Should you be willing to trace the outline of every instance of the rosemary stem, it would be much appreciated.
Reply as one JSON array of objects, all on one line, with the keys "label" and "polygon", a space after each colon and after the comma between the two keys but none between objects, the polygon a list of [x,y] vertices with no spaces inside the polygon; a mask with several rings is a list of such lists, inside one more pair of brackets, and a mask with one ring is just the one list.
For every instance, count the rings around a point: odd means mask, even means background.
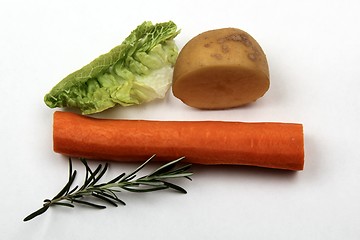
[{"label": "rosemary stem", "polygon": [[[168,189],[172,189],[182,193],[186,193],[185,189],[175,184],[168,181],[177,178],[186,178],[192,180],[188,177],[193,174],[187,170],[190,168],[190,164],[177,168],[175,167],[176,163],[183,159],[183,157],[165,164],[157,169],[153,172],[145,176],[135,179],[136,175],[149,161],[153,159],[155,155],[154,155],[129,174],[122,173],[112,180],[106,183],[98,184],[98,182],[104,175],[108,168],[108,163],[104,167],[100,164],[93,172],[88,165],[85,159],[80,159],[85,166],[86,172],[85,180],[82,186],[71,188],[76,175],[76,170],[72,171],[72,166],[71,159],[69,159],[69,177],[68,181],[61,191],[51,199],[45,199],[41,208],[27,216],[24,221],[30,220],[46,212],[48,208],[54,205],[72,207],[76,204],[82,204],[99,209],[106,208],[106,205],[100,205],[96,202],[101,202],[115,206],[119,204],[125,205],[125,202],[118,198],[118,193],[122,190],[133,192],[147,192]],[[94,198],[99,201],[94,202],[89,201]]]}]

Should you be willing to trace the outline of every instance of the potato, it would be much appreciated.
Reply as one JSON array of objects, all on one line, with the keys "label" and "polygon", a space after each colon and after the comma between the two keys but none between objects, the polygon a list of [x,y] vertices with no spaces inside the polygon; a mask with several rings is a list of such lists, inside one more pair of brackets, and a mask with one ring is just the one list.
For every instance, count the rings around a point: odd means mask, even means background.
[{"label": "potato", "polygon": [[269,70],[267,60],[265,54],[256,40],[247,33],[237,28],[223,28],[221,29],[211,30],[200,34],[189,41],[181,50],[174,67],[173,82],[172,90],[174,95],[186,104],[192,107],[203,109],[224,109],[236,107],[252,102],[263,96],[269,88]]}]

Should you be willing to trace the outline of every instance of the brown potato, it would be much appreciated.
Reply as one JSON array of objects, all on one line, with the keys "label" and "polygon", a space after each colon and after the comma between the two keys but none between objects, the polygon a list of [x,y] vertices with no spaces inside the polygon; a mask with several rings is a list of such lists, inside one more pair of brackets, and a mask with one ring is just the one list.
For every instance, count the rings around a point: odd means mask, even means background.
[{"label": "brown potato", "polygon": [[225,28],[208,31],[200,34],[189,41],[180,51],[178,58],[174,67],[173,82],[172,90],[174,95],[186,104],[193,107],[203,109],[223,109],[237,107],[254,101],[263,96],[269,88],[269,70],[267,60],[265,54],[256,40],[247,33],[239,29],[233,28]]}]

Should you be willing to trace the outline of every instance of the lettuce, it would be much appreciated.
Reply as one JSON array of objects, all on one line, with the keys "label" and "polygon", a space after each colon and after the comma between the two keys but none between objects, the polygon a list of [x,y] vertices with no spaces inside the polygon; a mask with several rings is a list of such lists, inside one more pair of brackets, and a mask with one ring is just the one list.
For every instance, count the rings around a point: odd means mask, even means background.
[{"label": "lettuce", "polygon": [[82,68],[68,75],[55,86],[44,98],[45,104],[51,108],[62,107],[78,108],[84,114],[91,114],[103,111],[116,105],[127,106],[148,102],[157,98],[163,98],[170,87],[172,79],[173,69],[178,53],[178,49],[174,41],[178,33],[176,24],[171,21],[153,25],[151,22],[147,21],[140,25],[118,46],[114,48],[107,53],[100,56]]}]

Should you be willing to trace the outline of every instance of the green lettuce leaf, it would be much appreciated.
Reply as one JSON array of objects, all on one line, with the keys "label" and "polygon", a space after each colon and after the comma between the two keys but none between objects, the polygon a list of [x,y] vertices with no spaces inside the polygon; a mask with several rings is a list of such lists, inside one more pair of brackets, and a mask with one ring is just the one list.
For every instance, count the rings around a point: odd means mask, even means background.
[{"label": "green lettuce leaf", "polygon": [[70,74],[58,83],[44,98],[45,104],[51,108],[62,107],[79,108],[83,114],[91,114],[99,112],[117,105],[127,106],[144,103],[159,98],[163,98],[170,87],[172,79],[173,69],[178,53],[178,49],[174,41],[179,32],[175,23],[171,21],[153,25],[151,22],[147,21],[140,25],[118,46],[114,48],[107,53],[100,56],[82,68]]}]

